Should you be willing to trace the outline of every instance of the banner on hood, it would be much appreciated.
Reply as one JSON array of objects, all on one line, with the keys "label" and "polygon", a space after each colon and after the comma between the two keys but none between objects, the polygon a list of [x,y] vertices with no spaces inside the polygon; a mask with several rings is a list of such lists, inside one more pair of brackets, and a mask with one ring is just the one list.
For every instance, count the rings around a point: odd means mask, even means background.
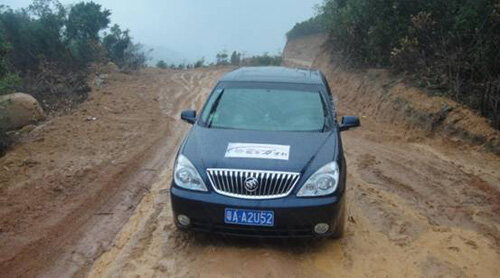
[{"label": "banner on hood", "polygon": [[245,143],[229,143],[225,155],[226,158],[249,158],[262,159],[266,159],[289,160],[290,145],[263,144]]}]

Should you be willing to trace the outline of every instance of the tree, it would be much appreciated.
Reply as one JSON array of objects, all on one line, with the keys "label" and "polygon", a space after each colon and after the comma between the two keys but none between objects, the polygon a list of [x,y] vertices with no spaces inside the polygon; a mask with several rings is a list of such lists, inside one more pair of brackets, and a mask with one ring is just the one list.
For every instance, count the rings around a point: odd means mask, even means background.
[{"label": "tree", "polygon": [[195,62],[194,67],[195,68],[203,67],[205,62],[205,58],[203,56],[202,58]]},{"label": "tree", "polygon": [[102,44],[106,50],[110,59],[119,67],[128,70],[134,70],[144,66],[147,59],[147,55],[142,49],[142,45],[133,43],[132,39],[129,35],[129,30],[121,30],[120,26],[116,24],[110,28],[110,33],[104,34],[104,38],[102,40]]},{"label": "tree", "polygon": [[231,65],[237,66],[240,65],[241,61],[241,53],[239,53],[235,51],[234,50],[231,56],[230,61]]},{"label": "tree", "polygon": [[125,52],[131,41],[128,30],[122,31],[120,27],[116,24],[110,28],[110,34],[105,33],[102,42],[102,44],[105,48],[108,54],[112,61],[116,63],[117,65],[122,63],[125,59]]},{"label": "tree", "polygon": [[326,29],[323,23],[323,18],[321,15],[312,18],[303,22],[297,23],[286,35],[287,39],[289,40],[300,37],[308,35],[326,32]]},{"label": "tree", "polygon": [[156,63],[156,67],[163,69],[166,69],[168,67],[166,63],[164,62],[166,61],[161,60]]},{"label": "tree", "polygon": [[11,92],[17,87],[21,85],[21,80],[18,75],[10,72],[7,65],[7,58],[11,50],[11,46],[5,41],[3,32],[0,28],[0,95]]},{"label": "tree", "polygon": [[68,20],[66,28],[67,37],[71,40],[84,41],[98,41],[99,37],[98,36],[99,31],[107,27],[110,22],[109,16],[111,15],[110,10],[105,9],[101,11],[101,5],[95,3],[91,1],[92,2],[81,2],[75,5],[71,8],[68,16]]},{"label": "tree", "polygon": [[275,55],[271,56],[266,51],[264,54],[250,57],[245,59],[241,61],[243,65],[252,66],[277,66],[281,65],[282,59],[281,55]]},{"label": "tree", "polygon": [[56,61],[61,63],[68,64],[71,60],[71,56],[67,54],[66,47],[62,35],[66,20],[66,11],[58,2],[47,0],[42,1],[34,1],[32,5],[27,9],[23,9],[16,11],[6,8],[0,8],[0,27],[3,31],[4,37],[11,47],[9,57],[9,61],[13,68],[23,74],[30,71],[36,71],[43,60]]},{"label": "tree", "polygon": [[216,54],[217,65],[227,65],[228,63],[228,55],[226,50],[224,50]]},{"label": "tree", "polygon": [[99,31],[107,28],[110,21],[109,17],[112,13],[106,9],[101,10],[102,6],[93,2],[80,2],[70,9],[66,26],[66,35],[70,45],[70,52],[77,61],[83,64],[86,64],[96,59],[100,55]]},{"label": "tree", "polygon": [[460,102],[480,111],[482,115],[491,118],[494,127],[500,128],[500,49],[498,45],[500,38],[500,4],[496,0],[422,0],[418,1],[398,0],[325,0],[321,6],[317,16],[307,21],[297,24],[287,35],[289,39],[302,35],[312,34],[321,28],[329,33],[329,42],[336,57],[342,58],[349,66],[360,67],[372,66],[379,67],[390,67],[393,71],[409,73],[423,86],[438,90]]},{"label": "tree", "polygon": [[[145,66],[148,59],[148,54],[144,51],[143,50],[143,45],[139,43],[132,43],[131,41],[125,50],[124,59],[122,65],[121,63],[121,68],[127,71],[136,70],[137,70],[144,67]],[[153,50],[151,49],[148,51],[150,52]]]}]

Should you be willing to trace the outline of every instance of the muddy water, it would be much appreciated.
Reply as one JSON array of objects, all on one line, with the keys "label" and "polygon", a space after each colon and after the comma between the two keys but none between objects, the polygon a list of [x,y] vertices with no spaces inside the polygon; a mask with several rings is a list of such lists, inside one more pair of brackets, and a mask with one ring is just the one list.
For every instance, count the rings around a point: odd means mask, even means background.
[{"label": "muddy water", "polygon": [[[497,277],[500,270],[500,215],[500,169],[500,158],[437,139],[412,140],[402,135],[405,131],[364,118],[362,128],[344,133],[343,137],[348,165],[348,219],[345,236],[340,240],[321,240],[317,241],[236,239],[180,232],[174,227],[168,195],[172,169],[164,168],[127,223],[116,237],[112,246],[92,264],[89,276],[94,277]],[[169,79],[177,84],[175,93],[167,88],[159,94],[159,104],[168,116],[175,116],[185,107],[200,107],[205,96],[216,75],[178,72]],[[175,123],[172,128],[186,132],[186,126],[181,123]],[[340,111],[355,114],[360,111],[344,111],[341,105]],[[172,166],[173,153],[168,158]]]}]

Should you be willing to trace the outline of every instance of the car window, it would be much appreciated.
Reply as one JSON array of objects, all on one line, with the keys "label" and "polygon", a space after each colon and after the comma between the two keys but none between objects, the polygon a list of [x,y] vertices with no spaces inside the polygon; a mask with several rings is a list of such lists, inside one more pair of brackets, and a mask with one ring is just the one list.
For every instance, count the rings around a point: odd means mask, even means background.
[{"label": "car window", "polygon": [[227,88],[225,89],[216,91],[207,102],[207,106],[203,112],[202,116],[202,120],[208,127],[215,128],[226,128],[252,130],[275,131],[319,131],[324,128],[326,119],[325,106],[319,91],[303,91],[284,89],[240,88]]}]

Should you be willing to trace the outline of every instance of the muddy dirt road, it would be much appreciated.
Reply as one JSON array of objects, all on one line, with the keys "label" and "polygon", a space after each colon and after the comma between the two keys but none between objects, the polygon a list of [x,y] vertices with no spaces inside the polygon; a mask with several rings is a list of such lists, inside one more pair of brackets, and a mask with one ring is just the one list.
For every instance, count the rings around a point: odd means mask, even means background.
[{"label": "muddy dirt road", "polygon": [[[201,69],[186,71],[169,71],[149,70],[136,76],[113,75],[103,89],[92,94],[92,99],[71,115],[52,120],[44,130],[27,136],[26,142],[0,160],[0,169],[5,165],[11,174],[2,185],[0,250],[0,277],[65,277],[69,276],[88,277],[498,277],[500,266],[500,159],[496,156],[438,138],[430,138],[374,121],[360,111],[350,110],[348,103],[337,103],[340,113],[362,116],[362,128],[344,133],[343,137],[348,165],[348,219],[345,238],[338,240],[306,241],[286,240],[244,240],[179,232],[174,227],[168,195],[172,164],[176,149],[188,126],[177,119],[181,109],[192,107],[199,108],[216,79],[226,70]],[[96,116],[96,120],[87,120],[87,115]]]},{"label": "muddy dirt road", "polygon": [[133,75],[114,73],[107,79],[101,89],[94,88],[88,101],[67,115],[50,119],[30,132],[24,132],[20,135],[20,142],[0,160],[0,277],[65,277],[84,274],[94,259],[111,245],[115,235],[134,212],[136,206],[174,155],[182,135],[189,128],[177,120],[182,109],[199,106],[205,95],[201,92],[209,92],[214,82],[226,69],[214,70],[175,71],[150,69]]}]

